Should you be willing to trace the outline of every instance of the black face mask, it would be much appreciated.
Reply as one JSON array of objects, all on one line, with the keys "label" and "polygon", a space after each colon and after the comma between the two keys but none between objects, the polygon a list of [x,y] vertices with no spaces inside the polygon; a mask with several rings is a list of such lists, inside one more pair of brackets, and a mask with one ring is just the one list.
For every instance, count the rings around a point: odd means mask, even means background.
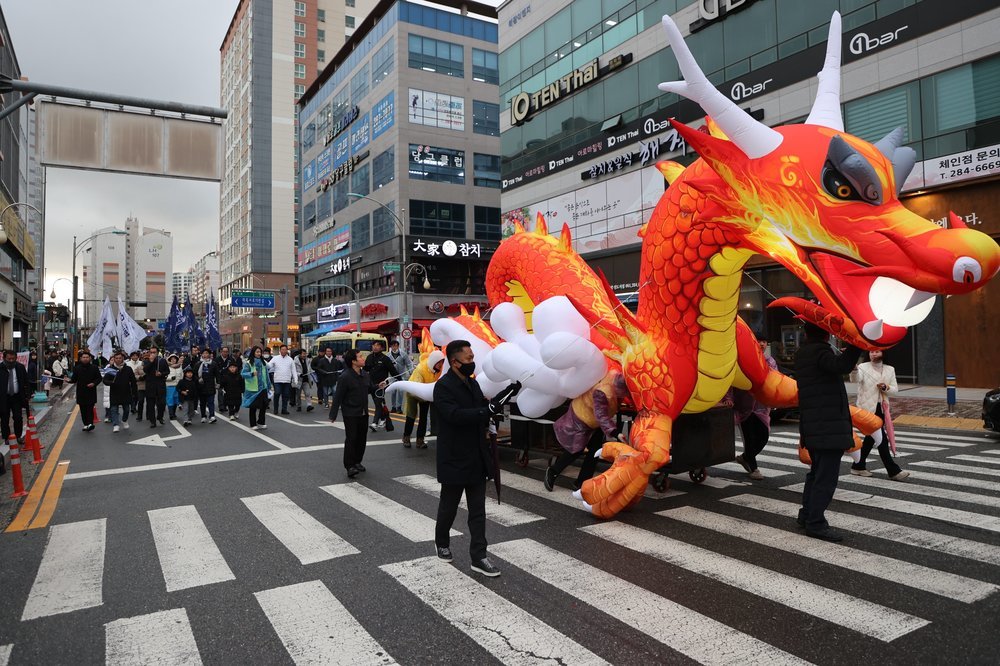
[{"label": "black face mask", "polygon": [[468,363],[460,363],[458,370],[464,377],[471,377],[474,373],[477,365],[473,362]]}]

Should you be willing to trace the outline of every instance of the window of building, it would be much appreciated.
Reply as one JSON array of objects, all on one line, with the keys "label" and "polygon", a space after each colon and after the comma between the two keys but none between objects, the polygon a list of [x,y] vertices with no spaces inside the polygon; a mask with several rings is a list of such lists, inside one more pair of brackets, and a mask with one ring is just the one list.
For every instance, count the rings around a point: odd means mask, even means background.
[{"label": "window of building", "polygon": [[325,42],[325,30],[319,29],[317,31],[317,41],[320,42]]},{"label": "window of building", "polygon": [[306,4],[303,2],[294,2],[294,12],[295,16],[300,17],[306,17]]},{"label": "window of building", "polygon": [[[294,89],[294,95],[296,99],[301,98],[304,94],[305,90],[305,86],[301,84],[295,84]],[[307,148],[303,145],[303,149]]]},{"label": "window of building", "polygon": [[383,46],[376,51],[371,60],[372,82],[372,87],[374,87],[388,76],[392,72],[394,67],[395,47],[395,40],[391,37]]},{"label": "window of building", "polygon": [[464,97],[448,95],[447,94],[409,88],[409,119],[411,123],[443,128],[459,131],[465,131],[465,101]]},{"label": "window of building", "polygon": [[479,206],[475,206],[474,212],[475,230],[475,238],[478,240],[491,241],[501,241],[500,208]]},{"label": "window of building", "polygon": [[294,74],[295,78],[300,79],[304,79],[306,70],[305,65],[297,62],[294,66]]},{"label": "window of building", "polygon": [[345,0],[345,6],[349,8],[354,8],[356,5],[355,0]]},{"label": "window of building", "polygon": [[317,51],[317,59],[320,63],[321,62],[325,61],[325,50],[319,49]]},{"label": "window of building", "polygon": [[958,67],[926,78],[922,82],[923,116],[924,136],[930,136],[955,132],[1000,117],[1000,61],[1000,57],[993,57]]},{"label": "window of building", "polygon": [[308,229],[315,225],[316,221],[316,201],[311,201],[303,206],[302,216],[304,228]]},{"label": "window of building", "polygon": [[486,83],[499,84],[498,55],[495,53],[474,48],[472,50],[472,70],[473,80]]},{"label": "window of building", "polygon": [[393,217],[395,210],[395,201],[390,201],[383,207],[379,207],[374,210],[372,214],[372,221],[373,243],[378,243],[392,238],[396,235],[397,225]]},{"label": "window of building", "polygon": [[317,9],[317,21],[320,22],[325,22],[326,18],[326,14],[325,9]]},{"label": "window of building", "polygon": [[365,214],[351,222],[351,248],[353,252],[369,246],[371,242],[371,226],[369,214]]},{"label": "window of building", "polygon": [[499,105],[494,103],[473,100],[473,129],[474,133],[496,136],[500,136],[499,111]]},{"label": "window of building", "polygon": [[[309,123],[304,129],[302,133],[302,149],[303,153],[312,147],[315,144],[316,130],[314,123]],[[296,87],[296,93],[299,94],[304,93],[304,86],[297,84]],[[300,93],[299,88],[303,89]]]},{"label": "window of building", "polygon": [[349,179],[342,179],[333,186],[332,191],[332,203],[333,213],[335,214],[346,208],[351,201],[347,195],[349,191]]},{"label": "window of building", "polygon": [[375,156],[372,161],[372,188],[376,190],[391,182],[395,179],[394,150],[394,146],[390,146],[387,150]]},{"label": "window of building", "polygon": [[332,213],[331,206],[331,190],[326,190],[328,191],[320,193],[316,200],[316,219],[318,223],[322,223],[330,217]]},{"label": "window of building", "polygon": [[412,34],[410,34],[408,40],[409,59],[408,61],[409,67],[426,71],[439,73],[451,76],[464,77],[464,51],[461,45]]},{"label": "window of building", "polygon": [[484,187],[500,188],[501,184],[501,161],[498,155],[477,154],[477,152],[474,156],[474,185]]},{"label": "window of building", "polygon": [[356,105],[360,104],[369,91],[369,66],[367,63],[358,70],[350,82],[352,103]]},{"label": "window of building", "polygon": [[370,192],[370,167],[368,163],[356,168],[350,179],[351,187],[351,192],[362,195],[368,195]]},{"label": "window of building", "polygon": [[306,49],[305,44],[296,42],[294,46],[294,52],[296,58],[306,58]]},{"label": "window of building", "polygon": [[410,199],[409,235],[414,236],[426,236],[452,238],[466,238],[465,224],[466,217],[464,204],[417,200]]},{"label": "window of building", "polygon": [[409,144],[409,178],[415,179],[454,184],[464,184],[465,178],[464,151],[423,145]]},{"label": "window of building", "polygon": [[305,24],[301,22],[295,22],[294,27],[294,35],[297,37],[306,37],[306,31]]},{"label": "window of building", "polygon": [[908,142],[921,139],[919,81],[914,81],[909,83],[849,102],[844,105],[844,118],[845,128],[848,132],[868,141],[877,141],[897,127],[903,127],[905,132],[904,141]]},{"label": "window of building", "polygon": [[355,28],[355,16],[345,15],[345,26],[348,28]]}]

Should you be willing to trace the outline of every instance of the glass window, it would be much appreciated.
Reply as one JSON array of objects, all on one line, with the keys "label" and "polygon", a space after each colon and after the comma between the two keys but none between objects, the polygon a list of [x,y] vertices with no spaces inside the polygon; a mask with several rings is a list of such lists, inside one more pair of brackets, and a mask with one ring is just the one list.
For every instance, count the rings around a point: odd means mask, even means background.
[{"label": "glass window", "polygon": [[543,25],[544,29],[545,43],[545,53],[551,53],[558,50],[558,48],[569,42],[573,34],[571,23],[571,8],[567,6],[552,17],[546,20]]},{"label": "glass window", "polygon": [[302,17],[306,16],[306,4],[303,2],[294,2],[294,14],[298,17]]},{"label": "glass window", "polygon": [[329,189],[325,192],[321,192],[316,201],[316,216],[317,222],[322,222],[329,218],[331,214],[332,193]]},{"label": "glass window", "polygon": [[[834,11],[839,11],[844,3],[840,0],[811,0],[805,3],[798,0],[777,0],[776,9],[772,7],[771,12],[772,20],[776,14],[778,40],[783,41],[807,32],[815,28],[828,25],[831,16]],[[763,43],[763,38],[757,43]],[[756,31],[756,22],[753,27]]]},{"label": "glass window", "polygon": [[317,30],[317,41],[320,42],[325,42],[325,30],[321,29]]},{"label": "glass window", "polygon": [[500,211],[499,208],[479,206],[475,206],[474,210],[475,232],[475,239],[487,241],[501,241]]},{"label": "glass window", "polygon": [[395,201],[390,201],[383,207],[379,206],[372,212],[373,239],[373,243],[378,243],[392,238],[396,235],[397,225],[393,217],[395,210]]},{"label": "glass window", "polygon": [[905,131],[905,142],[921,139],[919,92],[919,80],[849,102],[844,105],[844,119],[846,131],[867,141],[874,142],[882,138],[897,127],[903,127]]},{"label": "glass window", "polygon": [[474,153],[474,185],[484,187],[500,188],[500,157],[496,155],[490,155]]},{"label": "glass window", "polygon": [[439,73],[451,76],[464,77],[464,51],[461,45],[410,34],[408,40],[409,57],[408,61],[409,67],[426,71]]},{"label": "glass window", "polygon": [[443,128],[458,131],[465,131],[465,101],[463,97],[449,95],[441,93],[410,88],[408,92],[409,98],[409,108],[408,117],[411,123]]},{"label": "glass window", "polygon": [[521,40],[521,64],[522,70],[532,66],[543,58],[544,54],[544,26],[539,26],[526,37]]},{"label": "glass window", "polygon": [[726,21],[712,25],[689,36],[685,40],[696,60],[706,74],[718,71],[724,67],[725,57],[723,48],[718,48],[723,42],[723,28]]},{"label": "glass window", "polygon": [[316,222],[316,201],[310,201],[303,206],[302,217],[305,228],[311,228]]},{"label": "glass window", "polygon": [[300,79],[305,79],[305,65],[297,62],[294,66],[294,72],[295,78]]},{"label": "glass window", "polygon": [[305,24],[301,22],[295,22],[294,27],[294,35],[297,37],[305,37],[306,33]]},{"label": "glass window", "polygon": [[500,136],[499,113],[499,105],[494,103],[473,100],[473,129],[474,133],[496,136]]},{"label": "glass window", "polygon": [[456,184],[464,184],[465,180],[464,168],[464,151],[423,145],[409,144],[409,178],[414,179]]},{"label": "glass window", "polygon": [[371,225],[369,215],[365,214],[351,222],[351,250],[354,251],[362,249],[370,245]]},{"label": "glass window", "polygon": [[604,91],[606,103],[605,115],[609,117],[627,110],[638,105],[638,67],[630,66],[606,79],[604,83]]},{"label": "glass window", "polygon": [[332,200],[332,212],[335,214],[344,209],[349,205],[350,201],[347,195],[349,188],[349,179],[344,178],[336,183],[330,191]]},{"label": "glass window", "polygon": [[320,63],[321,62],[325,61],[325,51],[321,49],[317,49],[317,59]]},{"label": "glass window", "polygon": [[391,37],[373,56],[371,61],[372,81],[372,88],[387,77],[392,72],[394,67],[395,47],[395,40]]},{"label": "glass window", "polygon": [[[305,86],[301,84],[295,84],[294,89],[294,95],[296,99],[300,98],[304,94],[305,90]],[[307,147],[305,146],[302,148],[304,149]]]},{"label": "glass window", "polygon": [[358,105],[368,93],[369,87],[369,66],[366,62],[357,72],[352,79],[351,84],[351,97],[353,105]]},{"label": "glass window", "polygon": [[602,6],[603,14],[606,17],[621,9],[628,4],[630,0],[603,0]]},{"label": "glass window", "polygon": [[601,5],[601,0],[575,0],[571,5],[572,27],[572,35],[579,35],[589,28],[601,22],[603,16]]},{"label": "glass window", "polygon": [[[738,18],[721,22],[726,63],[731,64],[750,57],[765,46],[777,43],[776,38],[776,25],[774,0],[761,0],[739,13]],[[809,8],[806,13],[813,14],[812,6],[820,2],[798,3]],[[827,22],[831,13],[827,13]],[[825,20],[819,19],[819,24]]]},{"label": "glass window", "polygon": [[376,190],[389,183],[395,179],[394,151],[394,147],[390,146],[387,150],[375,156],[372,161],[372,187]]},{"label": "glass window", "polygon": [[499,80],[498,57],[496,53],[473,48],[472,50],[473,80],[494,84],[498,84]]},{"label": "glass window", "polygon": [[367,196],[370,192],[370,164],[365,164],[356,168],[350,179],[351,185],[351,192]]},{"label": "glass window", "polygon": [[355,28],[355,16],[345,15],[345,28]]},{"label": "glass window", "polygon": [[[605,101],[603,85],[599,84],[593,84],[575,93],[573,97],[574,116],[579,120],[581,126],[597,123],[603,123],[609,114],[605,114]],[[655,81],[659,80],[654,78],[649,80]]]},{"label": "glass window", "polygon": [[294,46],[295,58],[306,58],[306,51],[305,44],[296,42]]},{"label": "glass window", "polygon": [[356,0],[345,0],[345,6],[350,8],[354,8],[356,6],[355,1]]},{"label": "glass window", "polygon": [[636,35],[636,18],[634,14],[633,15],[622,19],[617,23],[611,19],[605,20],[605,31],[603,39],[604,45],[604,50],[608,51]]},{"label": "glass window", "polygon": [[415,200],[410,199],[409,235],[414,236],[426,236],[450,238],[466,238],[465,221],[465,208],[464,204],[447,203],[431,201]]},{"label": "glass window", "polygon": [[317,20],[320,22],[325,22],[326,17],[326,13],[324,9],[317,9]]},{"label": "glass window", "polygon": [[[315,144],[316,128],[314,123],[309,123],[302,132],[302,149],[303,153],[311,148]],[[302,87],[303,88],[302,92],[304,93],[304,86],[299,86],[297,83],[296,93],[299,94],[298,87]]]},{"label": "glass window", "polygon": [[994,57],[958,67],[927,78],[922,81],[923,101],[923,124],[925,137],[967,128],[1000,116],[1000,57]]},{"label": "glass window", "polygon": [[509,79],[519,74],[521,70],[521,52],[520,43],[516,43],[500,55],[500,68],[504,74]]}]

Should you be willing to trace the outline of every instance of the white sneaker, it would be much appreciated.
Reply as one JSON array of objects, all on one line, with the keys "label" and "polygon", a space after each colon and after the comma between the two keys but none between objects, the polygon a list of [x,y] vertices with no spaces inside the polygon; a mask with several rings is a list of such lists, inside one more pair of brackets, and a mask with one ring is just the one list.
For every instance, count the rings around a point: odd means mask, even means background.
[{"label": "white sneaker", "polygon": [[217,418],[213,416],[209,419],[209,423],[215,423],[217,422]]},{"label": "white sneaker", "polygon": [[910,476],[910,471],[903,470],[888,478],[891,480],[896,481],[902,481],[906,479]]},{"label": "white sneaker", "polygon": [[267,428],[266,424],[262,424],[258,426],[259,431],[260,430],[264,430]]},{"label": "white sneaker", "polygon": [[207,418],[206,417],[202,417],[200,422],[202,423],[206,423],[207,422]]},{"label": "white sneaker", "polygon": [[123,429],[128,430],[130,427],[128,422],[123,422],[122,427]]},{"label": "white sneaker", "polygon": [[250,428],[253,430],[259,430],[259,426],[255,425]]},{"label": "white sneaker", "polygon": [[234,415],[230,415],[229,418],[230,421],[234,421],[236,420],[236,416]]},{"label": "white sneaker", "polygon": [[118,425],[114,425],[112,431],[113,433],[117,433],[120,431],[120,427]]}]

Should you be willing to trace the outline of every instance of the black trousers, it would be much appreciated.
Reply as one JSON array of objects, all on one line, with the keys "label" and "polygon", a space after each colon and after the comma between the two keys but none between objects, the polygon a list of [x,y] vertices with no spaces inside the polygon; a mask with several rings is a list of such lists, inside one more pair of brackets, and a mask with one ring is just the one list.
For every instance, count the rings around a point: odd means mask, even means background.
[{"label": "black trousers", "polygon": [[143,416],[146,399],[146,393],[145,388],[139,388],[136,397],[133,407],[133,411],[137,416],[137,421],[143,420]]},{"label": "black trousers", "polygon": [[266,414],[268,410],[270,402],[267,391],[260,391],[249,407],[249,418],[250,426],[262,425],[266,425]]},{"label": "black trousers", "polygon": [[[430,402],[418,402],[417,432],[416,435],[417,439],[423,439],[426,435],[428,416]],[[412,434],[415,420],[414,418],[409,416],[405,419],[403,435],[408,437]]]},{"label": "black trousers", "polygon": [[583,482],[591,478],[596,470],[598,460],[595,456],[598,450],[602,448],[605,441],[605,437],[603,431],[596,429],[584,450],[576,453],[565,451],[560,455],[552,466],[554,475],[557,476],[563,472],[567,466],[582,455],[586,456],[581,465],[581,469],[576,482],[577,487],[581,486]]},{"label": "black trousers", "polygon": [[0,420],[2,420],[2,424],[0,424],[0,431],[2,431],[3,442],[7,441],[11,433],[10,424],[11,417],[13,417],[14,433],[19,440],[23,429],[23,416],[26,405],[19,395],[7,396],[7,404],[0,409]]},{"label": "black trousers", "polygon": [[94,421],[94,415],[95,403],[79,403],[80,415],[84,426],[92,425]]},{"label": "black trousers", "polygon": [[740,424],[743,440],[743,459],[749,466],[752,471],[757,469],[756,458],[765,447],[769,439],[769,428],[755,415],[751,414],[747,419]]},{"label": "black trousers", "polygon": [[467,485],[458,485],[442,484],[435,531],[435,542],[438,547],[450,547],[450,531],[454,522],[461,497],[465,493],[468,509],[468,524],[470,536],[470,556],[474,562],[487,556],[487,542],[485,533],[486,515],[485,509],[486,481],[477,484]]},{"label": "black trousers", "polygon": [[164,413],[166,408],[166,385],[150,384],[147,379],[146,394],[146,416],[151,424],[155,424],[157,420],[163,420]]},{"label": "black trousers", "polygon": [[[883,425],[882,432],[882,441],[877,450],[888,475],[893,477],[900,472],[901,468],[895,461],[893,457],[885,428]],[[861,470],[866,469],[866,461],[874,445],[874,439],[870,436],[866,436],[863,441],[860,453],[860,461],[852,465],[852,469]],[[879,418],[884,418],[883,409],[880,401],[876,406],[875,413]]]},{"label": "black trousers", "polygon": [[368,416],[351,416],[343,415],[345,430],[345,442],[343,458],[344,467],[349,470],[356,465],[362,463],[367,443],[368,423]]},{"label": "black trousers", "polygon": [[802,504],[799,513],[799,520],[804,521],[807,531],[822,531],[829,527],[824,515],[833,497],[837,485],[841,458],[844,454],[844,450],[830,449],[808,449],[811,460],[811,470],[807,473],[803,491]]}]

